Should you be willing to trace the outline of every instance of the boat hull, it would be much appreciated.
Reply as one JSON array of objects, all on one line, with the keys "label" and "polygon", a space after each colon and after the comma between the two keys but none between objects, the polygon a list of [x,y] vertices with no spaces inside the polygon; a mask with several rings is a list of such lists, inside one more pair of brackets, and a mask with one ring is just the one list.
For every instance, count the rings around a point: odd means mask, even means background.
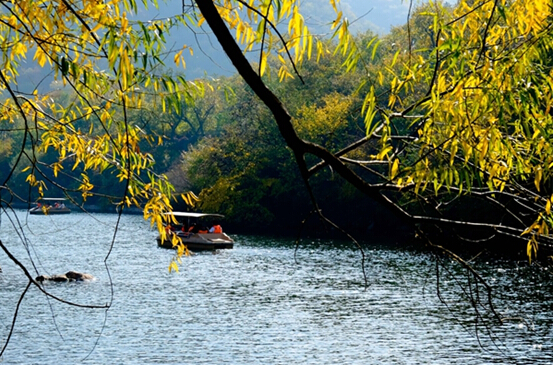
[{"label": "boat hull", "polygon": [[68,214],[72,211],[68,208],[48,208],[45,213],[40,207],[36,207],[29,210],[29,214],[38,215],[45,215]]},{"label": "boat hull", "polygon": [[[224,233],[201,233],[191,234],[178,232],[177,234],[185,246],[191,251],[202,251],[222,249],[232,249],[234,245],[234,240]],[[174,249],[170,235],[163,241],[160,236],[156,240],[159,247],[170,249]],[[176,233],[171,233],[168,235],[175,234]]]}]

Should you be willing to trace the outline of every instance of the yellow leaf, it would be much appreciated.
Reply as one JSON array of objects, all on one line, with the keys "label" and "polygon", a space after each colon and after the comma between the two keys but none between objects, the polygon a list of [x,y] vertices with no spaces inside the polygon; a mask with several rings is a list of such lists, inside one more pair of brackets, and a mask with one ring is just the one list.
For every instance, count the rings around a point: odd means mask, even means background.
[{"label": "yellow leaf", "polygon": [[263,76],[266,68],[267,62],[267,58],[265,55],[263,58],[262,56],[260,67],[260,76]]},{"label": "yellow leaf", "polygon": [[339,23],[341,19],[343,14],[342,15],[342,11],[339,11],[337,14],[337,16],[333,23],[331,27],[331,30],[335,28],[336,28],[336,27]]},{"label": "yellow leaf", "polygon": [[397,176],[399,165],[399,159],[396,158],[393,163],[392,166],[390,174],[392,180],[393,179]]},{"label": "yellow leaf", "polygon": [[176,262],[174,261],[173,260],[169,266],[169,272],[178,272],[179,270],[178,271],[178,266]]},{"label": "yellow leaf", "polygon": [[542,175],[542,170],[541,168],[537,168],[535,174],[535,176],[534,183],[537,190],[538,191],[540,191],[540,186]]},{"label": "yellow leaf", "polygon": [[174,62],[176,66],[179,66],[181,59],[182,54],[182,50],[178,52],[177,52],[174,57]]}]

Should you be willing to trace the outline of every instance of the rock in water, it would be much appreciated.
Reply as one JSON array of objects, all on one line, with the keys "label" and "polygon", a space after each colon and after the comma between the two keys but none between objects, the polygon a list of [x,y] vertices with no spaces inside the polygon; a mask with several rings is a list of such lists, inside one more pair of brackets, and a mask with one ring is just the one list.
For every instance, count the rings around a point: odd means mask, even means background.
[{"label": "rock in water", "polygon": [[91,280],[95,279],[93,275],[89,274],[72,271],[68,271],[68,272],[64,274],[48,276],[49,275],[43,275],[37,276],[35,280],[39,282],[48,281],[60,282],[75,281],[80,281]]}]

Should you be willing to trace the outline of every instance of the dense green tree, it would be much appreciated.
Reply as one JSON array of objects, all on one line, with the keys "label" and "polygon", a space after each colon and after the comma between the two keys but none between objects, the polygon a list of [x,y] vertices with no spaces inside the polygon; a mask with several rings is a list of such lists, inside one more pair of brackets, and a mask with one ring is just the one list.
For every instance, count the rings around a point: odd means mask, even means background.
[{"label": "dense green tree", "polygon": [[[190,181],[192,190],[201,191],[199,207],[204,210],[221,212],[227,216],[227,220],[236,230],[245,226],[240,222],[248,222],[247,227],[266,231],[296,233],[291,227],[297,227],[309,214],[309,200],[292,156],[287,149],[276,125],[271,122],[271,117],[248,88],[244,88],[239,79],[234,78],[233,85],[235,92],[232,103],[228,103],[221,112],[228,121],[221,136],[216,138],[210,136],[184,155],[183,170]],[[333,149],[352,142],[365,135],[362,119],[354,117],[356,109],[360,108],[361,100],[355,97],[355,80],[359,75],[340,73],[342,57],[336,55],[327,57],[319,63],[308,62],[302,66],[303,83],[295,79],[280,83],[271,82],[286,101],[295,115],[294,124],[299,134]],[[367,219],[348,217],[347,211],[363,198],[358,194],[352,194],[343,181],[322,170],[314,183],[314,188],[324,196],[325,206],[333,217],[341,217],[341,223],[349,223],[348,228],[366,226]]]}]

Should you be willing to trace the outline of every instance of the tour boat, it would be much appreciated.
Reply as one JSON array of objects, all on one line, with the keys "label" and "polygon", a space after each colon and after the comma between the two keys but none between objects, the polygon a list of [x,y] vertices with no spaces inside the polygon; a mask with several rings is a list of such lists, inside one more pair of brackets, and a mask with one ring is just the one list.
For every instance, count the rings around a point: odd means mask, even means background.
[{"label": "tour boat", "polygon": [[[159,247],[168,248],[173,248],[172,239],[173,235],[179,237],[184,245],[191,251],[211,250],[222,249],[232,249],[234,245],[234,240],[225,233],[221,232],[209,232],[209,229],[224,216],[219,214],[184,212],[170,212],[165,214],[174,216],[179,223],[175,225],[168,225],[166,228],[166,237],[163,241],[160,235],[156,239]],[[200,226],[201,222],[210,222],[209,226]]]},{"label": "tour boat", "polygon": [[67,214],[68,214],[72,211],[66,207],[64,201],[67,199],[63,198],[41,198],[34,207],[29,210],[29,214],[40,215]]}]

